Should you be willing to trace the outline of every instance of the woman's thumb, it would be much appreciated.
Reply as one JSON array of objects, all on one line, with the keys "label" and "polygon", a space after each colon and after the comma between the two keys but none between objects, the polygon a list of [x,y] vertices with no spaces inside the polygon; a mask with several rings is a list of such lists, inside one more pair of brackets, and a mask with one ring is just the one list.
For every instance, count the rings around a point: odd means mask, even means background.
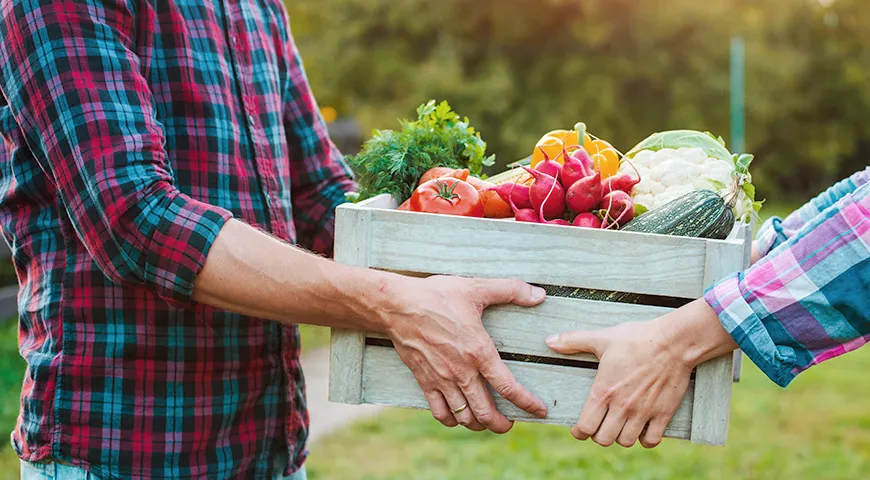
[{"label": "woman's thumb", "polygon": [[546,339],[546,345],[556,352],[564,354],[587,353],[591,353],[597,356],[602,346],[603,338],[599,331],[570,331],[552,335]]}]

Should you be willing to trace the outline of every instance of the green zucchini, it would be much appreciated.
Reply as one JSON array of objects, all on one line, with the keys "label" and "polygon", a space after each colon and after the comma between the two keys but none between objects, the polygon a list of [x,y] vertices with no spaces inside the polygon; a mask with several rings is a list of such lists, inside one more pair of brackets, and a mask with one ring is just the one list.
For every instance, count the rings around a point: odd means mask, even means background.
[{"label": "green zucchini", "polygon": [[[647,213],[626,224],[621,230],[625,231],[713,239],[725,239],[734,227],[735,219],[732,202],[726,203],[719,194],[710,190],[700,190],[692,192]],[[555,286],[544,286],[548,295],[564,297],[625,303],[649,303],[654,297],[628,293]]]}]

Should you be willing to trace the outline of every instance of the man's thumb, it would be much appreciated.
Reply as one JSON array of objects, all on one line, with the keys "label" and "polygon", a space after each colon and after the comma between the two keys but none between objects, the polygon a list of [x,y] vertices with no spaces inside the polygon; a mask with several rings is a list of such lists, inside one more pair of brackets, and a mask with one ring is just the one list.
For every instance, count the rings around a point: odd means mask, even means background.
[{"label": "man's thumb", "polygon": [[481,298],[486,306],[511,303],[521,306],[530,307],[540,304],[545,298],[545,292],[542,288],[530,285],[518,279],[496,279],[492,280],[485,280],[478,286],[478,290],[481,294]]},{"label": "man's thumb", "polygon": [[597,356],[603,345],[604,339],[598,332],[592,331],[570,331],[550,336],[546,340],[546,344],[553,350],[559,353],[565,354],[588,353],[592,353]]}]

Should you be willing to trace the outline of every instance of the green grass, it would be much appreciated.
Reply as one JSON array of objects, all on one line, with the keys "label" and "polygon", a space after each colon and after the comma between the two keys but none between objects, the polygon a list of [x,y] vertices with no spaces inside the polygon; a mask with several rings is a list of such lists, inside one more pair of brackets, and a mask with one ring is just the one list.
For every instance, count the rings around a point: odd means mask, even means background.
[{"label": "green grass", "polygon": [[870,385],[865,374],[870,368],[870,348],[828,362],[803,374],[786,390],[777,387],[749,362],[744,363],[744,378],[735,387],[729,440],[726,448],[699,446],[676,440],[667,440],[657,449],[611,447],[606,449],[591,443],[574,441],[566,428],[517,423],[512,432],[502,436],[441,427],[427,412],[404,410],[393,411],[354,426],[313,446],[308,468],[311,480],[338,479],[346,480],[537,479],[559,480],[578,479],[808,479],[823,478],[843,480],[865,478],[870,466]]}]

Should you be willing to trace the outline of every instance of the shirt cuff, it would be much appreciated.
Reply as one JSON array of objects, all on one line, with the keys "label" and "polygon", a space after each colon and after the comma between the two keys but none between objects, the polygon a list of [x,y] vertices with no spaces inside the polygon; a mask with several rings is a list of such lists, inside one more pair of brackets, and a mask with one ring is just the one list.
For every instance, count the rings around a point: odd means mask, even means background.
[{"label": "shirt cuff", "polygon": [[229,211],[197,201],[184,194],[178,193],[163,211],[157,227],[153,233],[144,271],[144,281],[155,288],[158,295],[172,305],[181,308],[191,305],[195,279],[204,265],[211,247],[223,226],[233,216]]},{"label": "shirt cuff", "polygon": [[777,245],[787,239],[783,232],[782,221],[779,217],[772,217],[763,223],[756,236],[756,244],[761,256],[765,256]]},{"label": "shirt cuff", "polygon": [[729,333],[742,351],[774,382],[784,388],[794,379],[798,372],[795,361],[796,357],[793,348],[776,345],[767,328],[767,322],[777,322],[775,318],[761,318],[747,300],[741,289],[743,273],[735,273],[723,279],[707,290],[705,300],[716,313],[725,330]]}]

